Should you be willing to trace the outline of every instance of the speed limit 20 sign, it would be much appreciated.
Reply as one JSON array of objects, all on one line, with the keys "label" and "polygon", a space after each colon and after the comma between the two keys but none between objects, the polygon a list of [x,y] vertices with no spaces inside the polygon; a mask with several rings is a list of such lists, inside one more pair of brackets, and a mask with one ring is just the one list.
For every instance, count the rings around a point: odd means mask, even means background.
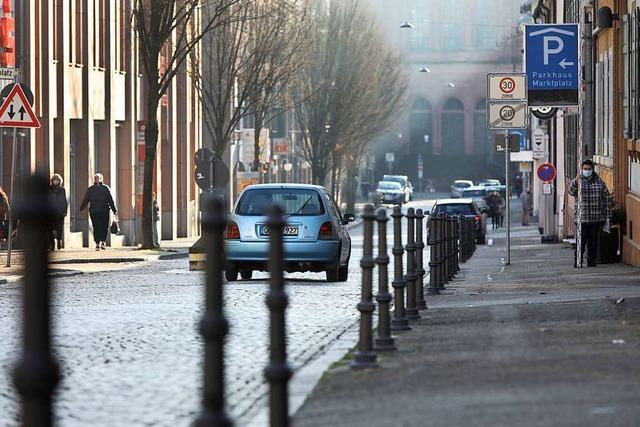
[{"label": "speed limit 20 sign", "polygon": [[517,73],[513,74],[499,73],[491,73],[487,75],[488,101],[504,101],[511,100],[513,101],[526,100],[526,75]]}]

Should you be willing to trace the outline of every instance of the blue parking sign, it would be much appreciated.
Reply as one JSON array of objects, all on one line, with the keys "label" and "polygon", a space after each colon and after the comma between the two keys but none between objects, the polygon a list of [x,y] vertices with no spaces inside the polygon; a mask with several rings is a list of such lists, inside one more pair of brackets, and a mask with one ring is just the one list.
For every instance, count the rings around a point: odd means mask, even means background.
[{"label": "blue parking sign", "polygon": [[578,104],[579,77],[579,24],[532,24],[525,27],[525,63],[527,78],[527,93],[529,107],[547,106],[554,107],[572,106]]}]

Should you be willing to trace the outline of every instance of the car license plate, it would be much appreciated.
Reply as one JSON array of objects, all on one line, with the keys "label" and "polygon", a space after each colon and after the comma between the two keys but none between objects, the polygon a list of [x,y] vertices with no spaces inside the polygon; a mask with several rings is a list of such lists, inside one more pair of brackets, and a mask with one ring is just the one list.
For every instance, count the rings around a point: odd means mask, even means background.
[{"label": "car license plate", "polygon": [[[298,227],[296,226],[285,226],[283,229],[283,235],[286,236],[297,236],[298,234]],[[260,228],[260,235],[265,236],[269,236],[269,227],[266,225],[261,225]]]}]

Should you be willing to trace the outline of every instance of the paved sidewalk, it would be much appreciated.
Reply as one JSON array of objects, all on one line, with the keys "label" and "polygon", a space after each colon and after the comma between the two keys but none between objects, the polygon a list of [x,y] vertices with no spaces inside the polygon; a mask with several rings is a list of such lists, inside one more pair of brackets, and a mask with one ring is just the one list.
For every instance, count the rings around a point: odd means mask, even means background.
[{"label": "paved sidewalk", "polygon": [[[95,251],[94,248],[66,249],[50,252],[50,269],[52,277],[75,275],[83,273],[127,268],[131,263],[140,263],[168,259],[188,258],[188,248],[194,243],[196,239],[178,239],[174,241],[166,241],[161,243],[161,250],[142,250],[136,247],[109,248],[103,251]],[[0,254],[0,284],[17,281],[21,279],[24,266],[24,252],[20,250],[12,252],[12,267],[6,267],[7,253],[4,249]]]},{"label": "paved sidewalk", "polygon": [[493,245],[482,245],[442,296],[428,298],[429,309],[422,312],[423,319],[412,322],[413,330],[397,335],[398,351],[379,355],[380,369],[356,372],[349,370],[347,358],[327,372],[312,394],[295,416],[295,427],[320,426],[502,426],[506,427],[551,426],[637,426],[640,413],[640,270],[620,264],[578,269],[572,268],[572,250],[561,244],[540,244],[537,226],[519,227],[514,228],[512,265],[504,267],[504,230],[490,231]]}]

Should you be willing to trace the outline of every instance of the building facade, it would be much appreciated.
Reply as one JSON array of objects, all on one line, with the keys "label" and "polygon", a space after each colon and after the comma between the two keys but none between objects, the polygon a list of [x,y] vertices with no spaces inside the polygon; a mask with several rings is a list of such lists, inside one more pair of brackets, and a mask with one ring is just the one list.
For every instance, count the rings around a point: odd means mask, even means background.
[{"label": "building facade", "polygon": [[[424,185],[430,183],[439,187],[448,186],[453,178],[483,178],[504,176],[504,156],[495,154],[494,134],[486,129],[486,75],[492,72],[521,72],[520,5],[516,2],[504,0],[442,2],[435,0],[410,0],[399,2],[376,0],[375,4],[388,39],[402,55],[409,77],[410,106],[408,112],[400,118],[393,131],[379,143],[378,161],[382,163],[377,170],[386,171],[385,153],[393,150],[395,160],[392,171],[410,176],[414,184],[419,184],[417,158],[422,157],[424,165]],[[410,22],[413,28],[401,28],[401,22]]]},{"label": "building facade", "polygon": [[[130,17],[134,0],[25,0],[16,4],[6,1],[2,12],[5,17],[15,17],[16,66],[20,68],[21,80],[31,88],[35,96],[35,111],[42,124],[40,129],[20,132],[17,159],[16,189],[24,177],[36,171],[48,174],[61,173],[71,203],[65,225],[68,246],[87,245],[91,238],[91,227],[87,211],[78,210],[86,189],[92,183],[94,173],[101,172],[111,188],[118,207],[122,236],[112,238],[112,244],[135,244],[140,241],[143,161],[144,157],[145,95],[146,90],[138,55],[138,44]],[[194,153],[201,145],[201,117],[198,99],[186,64],[175,78],[158,111],[160,131],[154,188],[160,208],[159,235],[165,240],[198,235],[198,198],[193,176],[194,168]],[[0,186],[10,188],[11,139],[4,130],[0,152]]]}]

